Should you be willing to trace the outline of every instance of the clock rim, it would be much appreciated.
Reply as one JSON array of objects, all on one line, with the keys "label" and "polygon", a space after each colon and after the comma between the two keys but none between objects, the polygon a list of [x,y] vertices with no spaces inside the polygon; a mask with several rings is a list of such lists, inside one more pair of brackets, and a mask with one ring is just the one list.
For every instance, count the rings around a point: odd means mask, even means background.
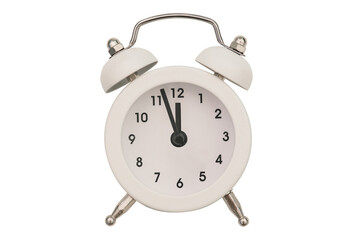
[{"label": "clock rim", "polygon": [[[115,100],[109,112],[105,129],[105,147],[108,160],[113,173],[119,183],[129,195],[142,204],[153,209],[168,212],[180,212],[196,210],[207,206],[217,201],[229,192],[238,181],[242,175],[247,165],[251,149],[251,129],[249,119],[246,110],[238,96],[226,83],[210,73],[200,69],[184,66],[170,66],[156,69],[146,73],[127,85],[119,94]],[[189,195],[181,196],[172,196],[154,191],[138,180],[130,170],[123,154],[121,142],[122,127],[128,111],[132,105],[141,95],[155,87],[172,82],[181,82],[193,84],[203,88],[215,95],[224,105],[227,109],[234,123],[235,137],[234,151],[230,162],[227,168],[217,181],[205,189]]]}]

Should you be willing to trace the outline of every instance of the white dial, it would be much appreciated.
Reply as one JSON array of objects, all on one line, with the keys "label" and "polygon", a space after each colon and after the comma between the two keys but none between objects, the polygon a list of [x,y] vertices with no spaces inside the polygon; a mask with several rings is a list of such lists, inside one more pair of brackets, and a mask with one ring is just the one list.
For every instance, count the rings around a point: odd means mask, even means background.
[{"label": "white dial", "polygon": [[202,70],[188,67],[177,66],[157,69],[142,75],[125,87],[116,99],[109,113],[106,125],[105,136],[106,153],[113,173],[125,191],[137,201],[149,207],[164,211],[188,211],[204,207],[218,200],[230,191],[242,175],[248,161],[251,145],[251,129],[245,108],[236,94],[226,83],[213,75]]},{"label": "white dial", "polygon": [[130,170],[138,180],[152,190],[164,194],[174,196],[187,195],[199,192],[215,183],[228,167],[233,155],[235,140],[235,132],[232,119],[227,109],[219,98],[207,90],[194,84],[178,82],[160,85],[151,89],[140,96],[132,105],[126,115],[122,127],[121,143],[125,160]]}]

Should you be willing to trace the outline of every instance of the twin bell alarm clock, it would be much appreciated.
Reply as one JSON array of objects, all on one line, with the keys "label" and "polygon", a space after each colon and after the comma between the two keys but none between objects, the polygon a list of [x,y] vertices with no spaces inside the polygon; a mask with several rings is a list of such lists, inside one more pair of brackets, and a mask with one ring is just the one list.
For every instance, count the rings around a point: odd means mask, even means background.
[{"label": "twin bell alarm clock", "polygon": [[[130,43],[126,48],[118,40],[113,38],[108,41],[108,48],[111,56],[103,68],[101,74],[101,83],[104,91],[108,93],[126,85],[113,103],[107,119],[105,131],[105,144],[107,157],[111,168],[118,182],[127,193],[116,206],[112,214],[106,218],[106,225],[114,225],[117,218],[126,212],[136,201],[152,209],[169,212],[182,212],[196,210],[209,205],[222,198],[232,212],[238,219],[240,226],[248,225],[248,218],[243,214],[240,204],[232,190],[244,171],[249,158],[251,146],[251,130],[247,113],[238,96],[224,80],[226,79],[246,90],[250,87],[252,80],[252,72],[250,66],[244,57],[247,41],[243,36],[236,37],[230,46],[224,45],[217,22],[209,18],[191,14],[164,14],[142,20],[135,25]],[[202,51],[195,60],[210,70],[208,71],[186,66],[169,66],[149,71],[157,64],[157,60],[151,52],[141,48],[134,48],[140,27],[157,20],[171,18],[185,18],[202,21],[211,24],[214,29],[219,46],[210,47]]]}]

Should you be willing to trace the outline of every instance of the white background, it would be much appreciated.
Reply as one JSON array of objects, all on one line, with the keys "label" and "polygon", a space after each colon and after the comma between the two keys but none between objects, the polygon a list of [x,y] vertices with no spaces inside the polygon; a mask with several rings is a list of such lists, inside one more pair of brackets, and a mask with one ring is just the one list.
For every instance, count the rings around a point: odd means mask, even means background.
[{"label": "white background", "polygon": [[[0,7],[0,239],[221,239],[359,239],[360,207],[359,185],[360,101],[359,89],[360,17],[357,1],[186,1],[63,1],[1,1]],[[99,77],[103,64],[109,59],[105,44],[110,37],[117,37],[126,45],[130,39],[133,26],[137,21],[150,16],[169,12],[189,12],[211,17],[218,22],[225,42],[229,44],[236,35],[241,34],[248,38],[247,60],[251,63],[254,75],[253,84],[248,92],[233,85],[247,109],[253,127],[253,148],[248,167],[234,190],[250,220],[249,226],[241,228],[222,200],[204,209],[186,213],[165,213],[146,208],[138,203],[110,229],[103,220],[125,193],[115,180],[107,163],[103,141],[103,133],[106,117],[111,104],[119,91],[106,95],[101,88]],[[200,67],[194,60],[198,53],[206,47],[217,45],[211,25],[189,20],[167,20],[142,27],[136,46],[150,50],[159,60],[157,67],[172,65],[187,65]]]}]

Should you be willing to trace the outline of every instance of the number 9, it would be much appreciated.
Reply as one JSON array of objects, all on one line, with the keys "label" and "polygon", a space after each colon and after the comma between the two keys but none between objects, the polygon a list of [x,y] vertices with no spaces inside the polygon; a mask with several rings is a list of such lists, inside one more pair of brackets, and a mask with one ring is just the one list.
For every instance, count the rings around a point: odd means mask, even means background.
[{"label": "number 9", "polygon": [[130,145],[131,143],[132,145],[135,139],[135,135],[134,134],[130,134],[128,138],[131,142],[130,141]]}]

